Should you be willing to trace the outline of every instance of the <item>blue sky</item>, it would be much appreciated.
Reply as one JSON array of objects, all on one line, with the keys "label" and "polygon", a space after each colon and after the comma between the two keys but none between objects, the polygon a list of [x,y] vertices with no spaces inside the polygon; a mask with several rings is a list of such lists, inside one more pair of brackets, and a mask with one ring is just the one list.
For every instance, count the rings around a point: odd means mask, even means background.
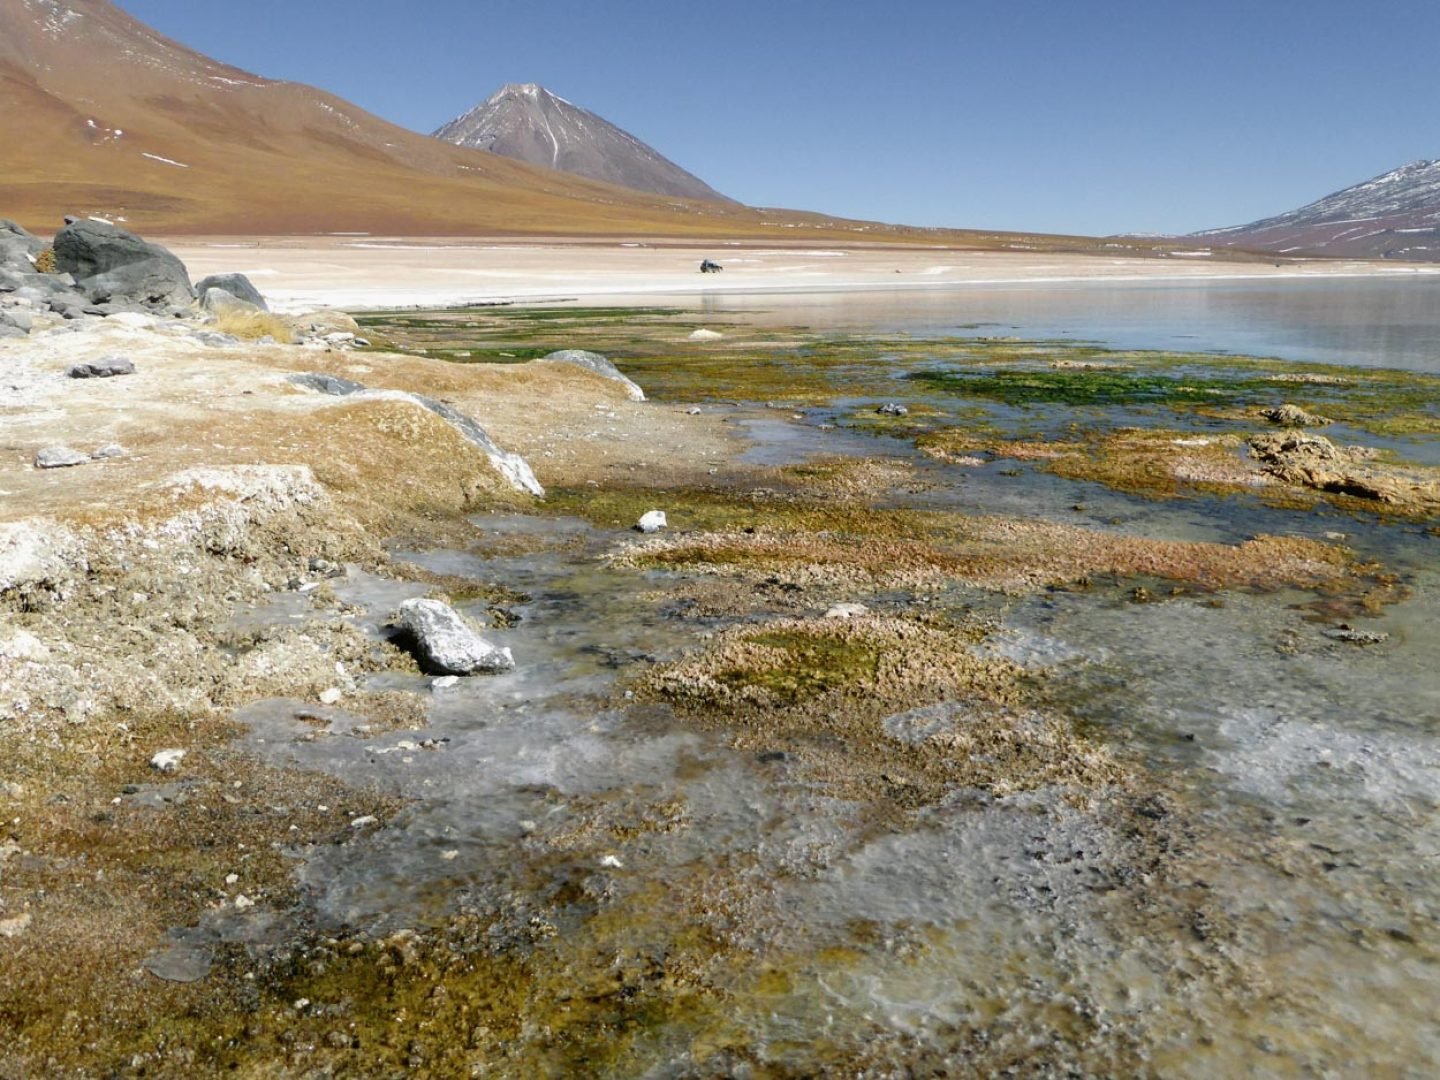
[{"label": "blue sky", "polygon": [[1440,3],[1347,0],[914,0],[768,0],[414,0],[251,0],[238,6],[185,0],[120,0],[120,6],[162,32],[219,59],[267,76],[314,83],[406,127],[429,132],[508,82],[537,82],[631,131],[723,192],[745,202],[923,225],[1078,232],[1181,231],[1243,222],[1293,207],[1416,158],[1440,157],[1440,82],[1434,74]]}]

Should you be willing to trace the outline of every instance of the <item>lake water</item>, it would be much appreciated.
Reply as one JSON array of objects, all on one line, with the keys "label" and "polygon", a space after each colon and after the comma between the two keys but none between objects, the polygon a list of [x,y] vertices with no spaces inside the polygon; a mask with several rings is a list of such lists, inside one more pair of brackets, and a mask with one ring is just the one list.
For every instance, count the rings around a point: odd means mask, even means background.
[{"label": "lake water", "polygon": [[[1440,276],[1423,278],[1229,281],[1201,283],[981,285],[957,289],[846,293],[764,294],[713,294],[701,297],[696,306],[719,317],[745,311],[760,322],[875,333],[907,332],[923,336],[1001,335],[1093,341],[1115,348],[1219,352],[1286,359],[1440,372]],[[675,298],[656,298],[651,303],[675,303]]]},{"label": "lake water", "polygon": [[[1436,538],[1415,522],[1391,526],[1325,509],[1305,515],[1219,499],[1157,503],[995,462],[964,472],[923,459],[905,441],[840,430],[779,410],[746,421],[759,460],[776,465],[822,452],[904,458],[925,483],[879,495],[879,503],[1070,521],[1120,534],[1240,541],[1257,530],[1335,536],[1398,571],[1406,592],[1363,625],[1388,637],[1366,648],[1333,639],[1304,591],[1183,595],[1131,604],[1129,583],[999,597],[956,581],[939,601],[994,614],[986,645],[1052,685],[1059,704],[1143,765],[1168,845],[1152,862],[1136,863],[1130,827],[1049,787],[1008,796],[958,789],[902,827],[869,829],[863,808],[790,767],[785,754],[742,752],[714,730],[695,730],[661,706],[617,700],[616,687],[644,666],[702,648],[725,619],[692,617],[663,597],[683,574],[625,572],[605,561],[630,534],[536,514],[476,517],[477,532],[495,543],[533,535],[556,543],[528,554],[434,551],[405,556],[438,573],[505,583],[526,593],[518,626],[492,632],[520,658],[519,672],[434,692],[426,732],[308,741],[291,702],[262,703],[245,711],[259,753],[394,790],[413,802],[369,842],[311,855],[301,873],[321,924],[388,932],[465,911],[493,920],[494,947],[543,958],[568,992],[639,957],[717,1012],[668,1013],[661,978],[632,992],[657,1003],[612,1074],[662,1077],[967,1075],[974,1062],[1012,1075],[1427,1076],[1440,1054],[1440,960],[1434,934],[1440,911],[1440,579]],[[984,287],[960,291],[702,297],[706,316],[856,333],[1082,339],[1120,348],[1229,352],[1319,362],[1440,372],[1440,281],[1358,281]],[[354,573],[336,591],[378,623],[408,587]],[[515,1046],[530,1075],[565,1074],[542,1026],[558,1019],[538,995],[536,1025]],[[898,739],[917,724],[963,723],[964,702],[944,713],[892,716]],[[936,599],[888,595],[863,599],[911,613]],[[387,684],[430,694],[428,679]]]}]

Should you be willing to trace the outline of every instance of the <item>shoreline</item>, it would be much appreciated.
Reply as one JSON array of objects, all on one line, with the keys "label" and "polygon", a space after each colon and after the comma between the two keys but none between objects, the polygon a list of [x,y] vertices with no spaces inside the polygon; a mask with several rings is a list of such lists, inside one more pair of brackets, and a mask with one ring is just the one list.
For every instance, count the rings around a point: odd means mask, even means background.
[{"label": "shoreline", "polygon": [[[322,237],[186,238],[165,242],[197,274],[245,272],[282,312],[324,305],[358,311],[613,299],[618,307],[641,297],[680,297],[820,294],[846,292],[934,292],[950,289],[1105,284],[1207,284],[1235,281],[1429,277],[1440,273],[1440,267],[1345,260],[1281,260],[1275,263],[1229,258],[1162,258],[873,247],[742,245],[732,242],[701,246],[631,241],[601,244],[559,240],[545,243],[388,237]],[[722,274],[699,275],[698,264],[710,257],[727,267]]]}]

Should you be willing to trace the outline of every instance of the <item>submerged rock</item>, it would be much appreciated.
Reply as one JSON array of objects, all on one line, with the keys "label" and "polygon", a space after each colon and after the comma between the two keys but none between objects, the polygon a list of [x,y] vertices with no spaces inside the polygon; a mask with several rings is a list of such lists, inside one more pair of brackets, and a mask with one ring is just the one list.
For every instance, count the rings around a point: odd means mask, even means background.
[{"label": "submerged rock", "polygon": [[1296,405],[1286,403],[1276,407],[1264,410],[1261,415],[1266,419],[1276,424],[1288,427],[1321,427],[1334,423],[1330,418],[1311,413]]},{"label": "submerged rock", "polygon": [[449,675],[471,675],[481,673],[495,673],[513,670],[515,663],[510,649],[495,646],[486,641],[470,627],[458,612],[440,601],[424,599],[413,599],[400,604],[394,623],[409,636],[415,653],[423,668],[432,674]]},{"label": "submerged rock", "polygon": [[643,389],[618,370],[614,364],[603,355],[585,350],[568,349],[551,353],[537,362],[544,363],[563,363],[581,367],[622,385],[630,400],[638,402],[646,400]]}]

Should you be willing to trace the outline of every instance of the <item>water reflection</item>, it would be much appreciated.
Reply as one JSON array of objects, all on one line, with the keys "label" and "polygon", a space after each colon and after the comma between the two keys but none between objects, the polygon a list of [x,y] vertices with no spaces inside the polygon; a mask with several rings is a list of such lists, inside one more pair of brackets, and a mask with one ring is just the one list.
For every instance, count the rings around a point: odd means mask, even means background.
[{"label": "water reflection", "polygon": [[1440,373],[1440,277],[1416,276],[1399,279],[1352,279],[1183,282],[972,285],[932,290],[774,294],[705,294],[701,300],[703,312],[718,318],[746,313],[746,320],[776,326],[817,325],[843,332],[910,333],[924,336],[1003,335],[1095,341],[1116,348],[1223,352]]}]

